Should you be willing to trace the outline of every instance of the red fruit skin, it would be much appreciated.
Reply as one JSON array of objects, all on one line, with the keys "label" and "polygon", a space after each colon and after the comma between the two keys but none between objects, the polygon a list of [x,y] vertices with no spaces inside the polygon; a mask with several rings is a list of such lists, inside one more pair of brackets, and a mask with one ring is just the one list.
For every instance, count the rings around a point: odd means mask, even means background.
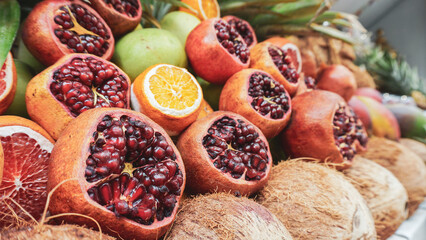
[{"label": "red fruit skin", "polygon": [[313,52],[309,50],[305,50],[301,49],[302,63],[302,72],[307,76],[317,79],[317,77],[318,67],[316,62],[316,58]]},{"label": "red fruit skin", "polygon": [[[335,112],[338,108],[338,104],[346,102],[337,94],[328,91],[318,90],[313,90],[299,95],[292,99],[292,104],[293,110],[291,119],[285,130],[281,133],[280,137],[282,146],[285,150],[292,158],[305,157],[313,158],[321,162],[329,163],[334,168],[341,170],[351,167],[352,162],[344,159],[336,145],[333,130],[333,119]],[[356,140],[356,151],[364,149]]]},{"label": "red fruit skin", "polygon": [[139,1],[135,1],[140,5],[137,11],[137,15],[135,17],[131,17],[126,14],[121,13],[117,11],[109,4],[108,4],[103,0],[90,0],[92,5],[108,24],[112,31],[115,37],[121,36],[131,31],[136,28],[136,26],[140,23],[142,16],[142,7]]},{"label": "red fruit skin", "polygon": [[250,58],[246,63],[242,63],[236,55],[231,55],[219,42],[216,35],[216,31],[214,25],[221,18],[212,18],[202,22],[188,35],[185,47],[187,55],[192,67],[197,75],[209,82],[216,84],[224,84],[228,78],[229,78],[235,73],[248,67],[250,63]]},{"label": "red fruit skin", "polygon": [[386,108],[386,106],[380,103],[374,99],[369,97],[359,96],[355,96],[364,103],[368,110],[371,121],[371,126],[372,134],[378,137],[385,137],[394,140],[399,140],[401,133],[400,129],[399,124],[395,116],[390,110]]},{"label": "red fruit skin", "polygon": [[253,42],[249,45],[246,43],[247,44],[249,49],[250,49],[258,43],[258,41],[254,30],[250,24],[246,21],[242,19],[238,18],[234,16],[228,15],[230,16],[225,16],[221,18],[227,22],[228,22],[233,19],[239,20],[243,22],[248,28],[252,33],[253,35]]},{"label": "red fruit skin", "polygon": [[[48,191],[52,191],[56,186],[60,185],[53,193],[49,207],[50,214],[77,213],[94,218],[100,225],[103,232],[107,232],[111,235],[125,239],[158,239],[164,235],[173,222],[185,187],[185,171],[181,156],[170,138],[160,126],[141,113],[125,109],[115,108],[99,108],[89,110],[81,114],[77,120],[71,122],[64,131],[62,137],[58,139],[51,154],[51,160],[49,164],[48,179]],[[90,198],[87,192],[95,183],[88,183],[85,178],[86,160],[90,153],[89,149],[92,133],[96,131],[97,126],[104,116],[109,114],[112,115],[119,115],[123,114],[141,119],[163,135],[172,148],[176,155],[176,162],[182,172],[184,181],[183,182],[181,195],[177,199],[176,205],[171,216],[166,218],[160,222],[155,221],[150,225],[143,225],[133,221],[125,217],[117,217],[114,213]],[[88,226],[97,230],[98,227],[93,220],[79,216],[65,216],[60,218],[68,223]]]},{"label": "red fruit skin", "polygon": [[371,98],[381,103],[383,102],[383,98],[380,92],[373,88],[365,87],[361,88],[359,88],[355,91],[355,95],[360,96],[370,97]]},{"label": "red fruit skin", "polygon": [[279,134],[287,124],[290,119],[291,113],[291,101],[290,96],[284,88],[286,94],[289,98],[289,102],[290,108],[281,119],[273,119],[269,117],[263,116],[250,105],[253,98],[248,95],[250,76],[258,72],[268,75],[272,79],[274,79],[270,75],[262,71],[254,69],[245,69],[235,74],[227,81],[222,90],[219,102],[219,109],[225,111],[230,111],[241,115],[246,118],[261,130],[265,137],[269,139]]},{"label": "red fruit skin", "polygon": [[[215,167],[202,143],[204,137],[207,133],[208,128],[217,120],[225,116],[235,119],[242,119],[245,123],[250,123],[247,119],[235,113],[224,111],[216,111],[195,122],[182,133],[178,139],[177,146],[182,156],[186,168],[187,180],[186,185],[191,192],[196,193],[200,193],[229,192],[234,193],[238,192],[242,195],[250,195],[258,191],[264,187],[268,181],[272,164],[272,158],[269,150],[267,153],[269,160],[266,172],[266,176],[260,180],[246,181],[243,176],[239,179],[235,179],[227,175]],[[269,149],[269,145],[266,139],[258,128],[253,125],[259,136]]]},{"label": "red fruit skin", "polygon": [[[53,64],[62,57],[71,53],[75,53],[74,51],[68,48],[66,44],[61,43],[54,33],[54,27],[56,24],[54,21],[55,14],[60,7],[73,3],[81,5],[87,9],[101,21],[108,31],[109,27],[99,14],[88,5],[78,0],[71,1],[61,0],[46,0],[37,4],[32,10],[25,22],[22,31],[22,38],[26,46],[33,56],[39,60],[44,65],[49,66]],[[112,57],[114,50],[114,39],[110,31],[111,37],[107,40],[110,44],[108,49],[102,57],[103,58],[108,60]]]},{"label": "red fruit skin", "polygon": [[370,131],[372,126],[371,118],[367,107],[357,96],[353,96],[348,103],[348,104],[353,110],[358,117],[360,119],[367,131]]},{"label": "red fruit skin", "polygon": [[319,89],[330,91],[338,94],[344,98],[347,103],[354,94],[357,87],[356,81],[354,75],[349,69],[342,65],[335,64],[335,65],[326,66],[321,69],[318,77],[316,87]]}]

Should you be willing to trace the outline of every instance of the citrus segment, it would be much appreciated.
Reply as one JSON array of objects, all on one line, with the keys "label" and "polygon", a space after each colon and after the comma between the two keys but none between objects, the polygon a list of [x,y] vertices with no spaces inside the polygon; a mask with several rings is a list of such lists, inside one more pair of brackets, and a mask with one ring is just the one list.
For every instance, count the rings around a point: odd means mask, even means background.
[{"label": "citrus segment", "polygon": [[201,102],[203,98],[201,87],[195,78],[186,69],[166,64],[159,64],[151,67],[146,70],[140,75],[136,79],[132,86],[131,99],[131,103],[134,110],[142,112],[165,128],[168,133],[172,135],[176,135],[196,119],[201,109]]},{"label": "citrus segment", "polygon": [[183,0],[181,1],[187,4],[195,10],[197,11],[197,14],[186,8],[180,8],[181,11],[187,12],[197,16],[200,20],[207,20],[205,19],[220,17],[220,9],[217,0]]},{"label": "citrus segment", "polygon": [[156,74],[152,76],[149,80],[150,90],[154,96],[157,103],[163,107],[178,110],[182,110],[187,108],[193,106],[198,97],[198,91],[196,83],[195,84],[190,75],[185,73],[182,69],[165,67],[162,67],[157,70]]},{"label": "citrus segment", "polygon": [[[13,216],[15,213],[18,218],[28,221],[30,219],[24,210],[30,214],[37,220],[41,217],[46,202],[47,194],[47,176],[48,162],[53,146],[51,138],[46,138],[47,134],[33,122],[22,118],[5,116],[0,118],[0,138],[4,153],[4,162],[3,177],[0,186],[0,227],[10,226],[17,223],[17,218]],[[20,205],[23,209],[19,207],[9,199],[12,199]],[[20,125],[21,121],[24,124]]]}]

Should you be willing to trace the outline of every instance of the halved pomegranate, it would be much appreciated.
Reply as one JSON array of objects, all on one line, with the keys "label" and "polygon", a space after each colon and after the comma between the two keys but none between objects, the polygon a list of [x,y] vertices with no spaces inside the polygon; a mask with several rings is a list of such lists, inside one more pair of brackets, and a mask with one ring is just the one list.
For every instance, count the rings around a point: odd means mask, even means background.
[{"label": "halved pomegranate", "polygon": [[328,91],[314,90],[299,95],[292,99],[292,106],[293,108],[292,119],[285,130],[281,133],[282,146],[291,157],[310,157],[334,166],[338,169],[350,168],[352,160],[357,152],[364,150],[368,140],[367,134],[361,122],[346,103],[345,100],[338,95]]},{"label": "halved pomegranate", "polygon": [[191,64],[196,74],[207,81],[217,84],[224,84],[228,78],[232,76],[235,73],[249,66],[250,62],[250,52],[246,43],[243,38],[234,27],[226,22],[226,21],[219,18],[213,18],[202,22],[189,34],[186,43],[185,49]]},{"label": "halved pomegranate", "polygon": [[296,93],[295,96],[299,95],[307,91],[310,91],[316,89],[316,80],[313,78],[302,73],[301,75],[304,80],[305,81],[300,81],[300,83]]},{"label": "halved pomegranate", "polygon": [[[185,170],[180,155],[172,141],[161,127],[144,115],[134,111],[116,108],[100,108],[85,112],[69,124],[57,142],[52,152],[48,175],[49,179],[48,189],[52,189],[65,180],[74,179],[59,186],[52,197],[49,209],[52,214],[70,213],[80,213],[96,219],[104,232],[127,239],[157,239],[165,233],[174,220],[185,185]],[[64,217],[65,222],[83,225],[94,226],[93,221],[79,217]]]},{"label": "halved pomegranate", "polygon": [[293,96],[296,92],[299,85],[300,72],[298,72],[298,63],[294,59],[293,52],[288,53],[279,47],[271,43],[267,42],[263,42],[258,44],[251,49],[251,62],[250,67],[257,69],[262,70],[270,74],[277,81],[284,85],[285,89]]},{"label": "halved pomegranate", "polygon": [[89,109],[103,107],[110,107],[129,108],[130,100],[130,80],[128,76],[114,64],[96,56],[88,54],[70,54],[65,56],[53,65],[34,77],[28,84],[26,92],[26,97],[27,111],[31,118],[45,128],[54,139],[58,138],[60,133],[70,121],[81,113]]},{"label": "halved pomegranate", "polygon": [[47,0],[39,3],[33,8],[26,20],[22,30],[22,37],[25,44],[28,49],[39,61],[48,66],[54,63],[63,56],[72,53],[88,53],[96,55],[105,59],[111,59],[114,49],[114,38],[109,27],[96,11],[86,4],[79,0],[68,1],[66,0]]},{"label": "halved pomegranate", "polygon": [[282,84],[276,81],[268,74],[260,70],[252,69],[245,69],[235,74],[227,81],[222,90],[219,103],[219,110],[235,112],[246,118],[259,128],[267,138],[271,138],[277,135],[283,130],[290,118],[291,114],[291,101],[290,96]]},{"label": "halved pomegranate", "polygon": [[116,37],[123,35],[126,33],[131,31],[140,23],[142,15],[142,8],[141,4],[139,0],[90,0],[90,2],[93,7],[103,18],[111,29],[113,33]]},{"label": "halved pomegranate", "polygon": [[250,24],[246,21],[234,16],[225,16],[221,18],[224,20],[234,28],[237,30],[237,31],[241,36],[247,45],[248,48],[250,49],[258,43],[257,38],[255,32]]},{"label": "halved pomegranate", "polygon": [[0,69],[0,114],[3,114],[8,108],[12,103],[15,96],[16,89],[17,85],[17,74],[12,54],[9,52],[5,61]]},{"label": "halved pomegranate", "polygon": [[222,111],[218,111],[210,114],[203,118],[198,120],[182,133],[178,139],[177,146],[181,153],[186,167],[188,179],[187,184],[190,191],[194,193],[218,192],[230,192],[245,195],[250,195],[258,191],[267,183],[272,163],[272,159],[267,140],[259,129],[242,116],[231,112]]},{"label": "halved pomegranate", "polygon": [[265,42],[269,42],[279,47],[291,58],[295,68],[296,69],[298,73],[300,73],[302,69],[302,59],[301,54],[299,49],[293,42],[286,38],[280,37],[273,37],[266,40],[265,41]]}]

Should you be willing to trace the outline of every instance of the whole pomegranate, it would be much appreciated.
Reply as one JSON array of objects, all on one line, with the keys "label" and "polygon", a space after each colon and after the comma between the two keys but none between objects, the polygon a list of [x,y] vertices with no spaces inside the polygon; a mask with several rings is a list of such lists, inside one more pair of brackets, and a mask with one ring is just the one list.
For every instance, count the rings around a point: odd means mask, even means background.
[{"label": "whole pomegranate", "polygon": [[[49,190],[59,186],[52,195],[49,209],[52,214],[77,213],[88,216],[96,220],[101,226],[103,232],[126,239],[157,239],[163,235],[171,225],[176,215],[179,204],[185,185],[185,170],[180,155],[172,141],[161,127],[144,115],[130,110],[115,108],[99,108],[85,112],[69,124],[57,142],[52,151],[48,175],[49,180],[48,185]],[[63,217],[66,222],[94,227],[96,226],[91,219],[73,216]]]},{"label": "whole pomegranate", "polygon": [[357,88],[357,85],[354,74],[347,68],[344,65],[332,65],[324,67],[321,69],[318,75],[316,87],[319,89],[330,91],[338,94],[344,98],[347,103],[354,94]]},{"label": "whole pomegranate", "polygon": [[282,84],[276,81],[268,74],[260,70],[252,69],[245,69],[233,75],[225,84],[221,93],[219,105],[219,110],[229,111],[237,113],[248,119],[262,131],[266,138],[271,138],[279,134],[286,125],[290,118],[291,114],[291,101],[290,96]]},{"label": "whole pomegranate", "polygon": [[111,29],[115,37],[117,37],[129,32],[136,28],[136,26],[140,23],[142,16],[142,9],[141,2],[137,0],[90,0],[90,2],[93,7],[103,18]]},{"label": "whole pomegranate", "polygon": [[326,163],[339,169],[349,168],[356,153],[365,149],[368,139],[367,134],[361,122],[346,103],[343,98],[336,94],[331,92],[320,90],[314,90],[299,95],[292,99],[292,118],[287,127],[281,134],[282,146],[291,157],[310,157]]},{"label": "whole pomegranate", "polygon": [[222,111],[218,111],[210,114],[203,118],[196,121],[181,134],[176,145],[181,153],[186,167],[188,179],[187,185],[190,191],[194,193],[218,192],[230,192],[245,195],[250,195],[261,189],[267,182],[272,164],[272,159],[267,141],[260,130],[246,119],[239,115],[231,112]]},{"label": "whole pomegranate", "polygon": [[66,0],[46,0],[39,3],[33,8],[26,20],[22,29],[22,38],[29,51],[41,62],[46,65],[50,65],[54,63],[63,56],[72,53],[89,53],[107,59],[111,59],[114,49],[114,38],[109,27],[98,13],[88,5],[79,0],[68,1]]},{"label": "whole pomegranate", "polygon": [[189,34],[186,42],[185,49],[192,67],[197,75],[209,82],[217,84],[224,84],[228,78],[237,72],[248,67],[250,63],[250,52],[246,43],[243,38],[233,26],[222,19],[218,18],[212,18],[201,23]]},{"label": "whole pomegranate", "polygon": [[115,65],[101,58],[88,54],[69,54],[60,59],[59,61],[34,77],[28,84],[26,92],[26,98],[27,110],[30,117],[48,131],[53,138],[57,139],[60,133],[70,121],[76,117],[81,113],[89,109],[103,107],[110,107],[129,108],[130,100],[130,81],[128,76]]},{"label": "whole pomegranate", "polygon": [[250,67],[257,69],[262,70],[270,74],[274,79],[282,84],[289,93],[292,97],[296,92],[299,85],[300,74],[299,73],[297,67],[299,63],[294,59],[292,54],[287,54],[287,52],[281,48],[269,42],[262,42],[253,47],[251,51],[251,62]]}]

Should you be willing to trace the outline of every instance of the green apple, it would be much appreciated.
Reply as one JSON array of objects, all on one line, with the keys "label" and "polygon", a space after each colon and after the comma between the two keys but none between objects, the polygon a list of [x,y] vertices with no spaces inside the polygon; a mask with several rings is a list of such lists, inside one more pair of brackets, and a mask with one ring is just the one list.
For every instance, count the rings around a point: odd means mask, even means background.
[{"label": "green apple", "polygon": [[186,41],[187,37],[192,30],[201,22],[197,17],[188,13],[180,11],[175,11],[167,14],[163,18],[160,23],[163,30],[164,29],[169,31],[172,33],[179,39],[183,46],[185,46]]},{"label": "green apple", "polygon": [[115,63],[125,72],[127,73],[132,81],[146,69],[153,65],[162,63],[174,65],[180,67],[187,67],[187,57],[183,46],[177,37],[168,31],[166,30],[149,28],[129,32],[117,42],[112,60]]}]

